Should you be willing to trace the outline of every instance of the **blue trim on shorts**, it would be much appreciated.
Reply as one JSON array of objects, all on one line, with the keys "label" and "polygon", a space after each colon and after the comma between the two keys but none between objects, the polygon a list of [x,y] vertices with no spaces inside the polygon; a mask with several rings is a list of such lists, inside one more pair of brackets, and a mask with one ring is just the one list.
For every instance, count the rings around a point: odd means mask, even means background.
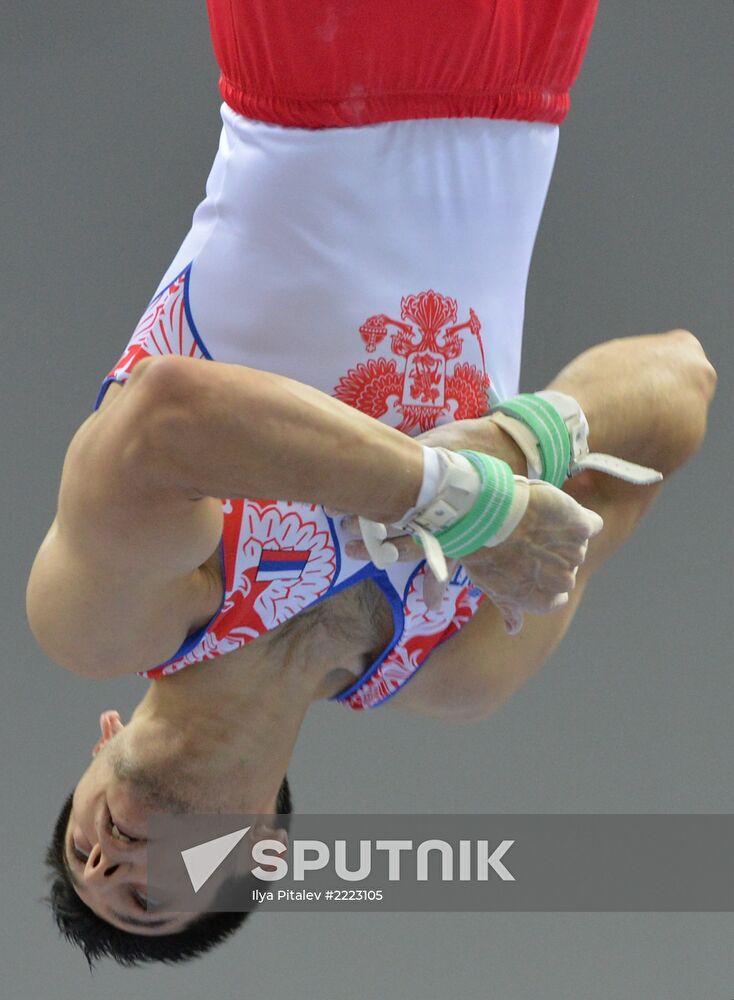
[{"label": "blue trim on shorts", "polygon": [[113,376],[108,376],[103,381],[97,395],[93,408],[93,412],[96,412],[101,404],[109,386],[112,382],[116,382],[119,384],[124,385],[126,380],[122,379],[118,379]]},{"label": "blue trim on shorts", "polygon": [[[405,681],[379,701],[368,707],[373,708],[380,707],[396,695],[402,691],[406,684],[410,682],[428,661],[435,651],[449,639],[455,636],[458,632],[453,632],[449,636],[445,636],[434,646],[417,666],[413,672]],[[416,575],[421,570],[421,564],[416,569],[407,581],[403,599],[405,602],[411,584]],[[458,564],[454,575],[460,570],[466,573],[461,564]],[[453,623],[453,616],[447,627]],[[473,590],[478,590],[478,588],[473,588]]]},{"label": "blue trim on shorts", "polygon": [[189,287],[191,277],[191,273],[195,258],[182,270],[187,271],[184,283],[184,304],[185,314],[192,334],[202,353],[207,360],[213,360],[212,356],[208,350],[199,332],[193,317],[191,309]]},{"label": "blue trim on shorts", "polygon": [[[393,615],[393,635],[389,644],[380,655],[354,683],[327,700],[341,702],[347,699],[371,679],[401,639],[404,632],[405,625],[404,606],[401,598],[384,570],[377,570],[371,562],[368,568],[376,572],[370,574],[388,599]],[[376,705],[370,707],[377,707],[381,702]]]},{"label": "blue trim on shorts", "polygon": [[165,293],[175,281],[179,280],[184,273],[191,265],[192,261],[189,261],[181,270],[162,287],[160,291],[156,293],[146,305],[143,311],[143,315],[158,299],[162,297]]},{"label": "blue trim on shorts", "polygon": [[[225,584],[223,598],[218,610],[206,624],[186,638],[175,654],[165,661],[138,674],[143,677],[146,672],[157,670],[168,665],[177,659],[190,653],[203,639],[220,614],[229,595],[226,589],[227,574],[224,553],[224,544],[222,539],[219,546],[220,550],[220,562],[223,580]],[[305,611],[326,599],[334,594],[371,575],[375,567],[370,563],[361,569],[354,575],[337,586],[330,586],[323,595],[302,610]],[[333,580],[338,578],[341,568],[340,548],[333,521],[329,516],[325,515],[329,522],[335,544],[335,550],[337,558],[337,568]]]},{"label": "blue trim on shorts", "polygon": [[309,605],[309,609],[337,593],[364,579],[373,577],[378,571],[371,562],[368,562],[350,577],[338,584],[334,585],[333,581],[338,579],[342,570],[341,547],[337,530],[333,518],[325,514],[334,544],[336,559],[336,569],[330,585],[324,593]]},{"label": "blue trim on shorts", "polygon": [[[145,315],[148,309],[170,289],[171,285],[185,275],[183,292],[185,316],[193,338],[206,360],[214,360],[201,335],[194,320],[191,308],[189,287],[194,259],[193,259],[183,268],[148,302],[140,318]],[[108,375],[101,384],[94,403],[92,412],[96,412],[101,404],[109,386],[113,381],[123,385],[127,379],[116,378]]]},{"label": "blue trim on shorts", "polygon": [[168,659],[154,667],[147,668],[145,672],[138,672],[139,676],[144,676],[145,673],[164,667],[190,652],[199,644],[215,621],[220,615],[228,597],[226,586],[226,571],[223,539],[220,539],[219,548],[221,572],[224,583],[222,600],[218,609],[206,624],[190,635],[186,637],[176,653]]},{"label": "blue trim on shorts", "polygon": [[335,544],[336,564],[336,569],[334,579],[338,579],[341,572],[341,547],[339,543],[336,528],[333,519],[323,511],[327,519],[332,538]]},{"label": "blue trim on shorts", "polygon": [[[374,574],[375,568],[372,564],[367,564],[350,577],[335,586],[331,585],[325,592],[308,606],[309,609],[321,603],[328,598],[367,578],[371,578]],[[303,611],[308,610],[304,607]],[[334,579],[338,576],[335,574]]]}]

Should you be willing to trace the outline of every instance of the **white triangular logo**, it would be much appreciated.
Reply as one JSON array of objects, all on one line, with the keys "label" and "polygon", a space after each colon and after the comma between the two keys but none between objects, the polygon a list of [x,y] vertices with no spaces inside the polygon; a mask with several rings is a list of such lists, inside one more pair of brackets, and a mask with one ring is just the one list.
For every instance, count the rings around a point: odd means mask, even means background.
[{"label": "white triangular logo", "polygon": [[194,846],[180,852],[182,857],[195,893],[199,890],[234,849],[250,828],[249,826],[234,832]]}]

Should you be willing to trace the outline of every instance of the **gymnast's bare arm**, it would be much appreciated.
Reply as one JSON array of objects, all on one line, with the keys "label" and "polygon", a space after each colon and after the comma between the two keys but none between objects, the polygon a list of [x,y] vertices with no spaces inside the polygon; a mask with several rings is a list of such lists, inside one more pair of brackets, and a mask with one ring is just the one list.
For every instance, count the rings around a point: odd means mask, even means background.
[{"label": "gymnast's bare arm", "polygon": [[217,548],[222,530],[221,497],[273,497],[342,506],[376,519],[396,519],[415,502],[422,478],[422,448],[414,440],[311,387],[280,376],[242,366],[175,356],[147,359],[137,365],[124,388],[111,386],[102,407],[88,418],[72,439],[63,466],[56,517],[34,561],[27,589],[27,617],[38,642],[54,661],[83,676],[98,678],[133,672],[169,658],[212,603],[212,580],[204,565]]},{"label": "gymnast's bare arm", "polygon": [[[643,488],[590,470],[567,481],[563,488],[585,507],[597,511],[605,522],[602,532],[590,540],[586,558],[579,570],[567,604],[553,614],[527,617],[522,631],[516,637],[506,634],[499,611],[488,600],[456,636],[432,653],[429,669],[423,669],[386,704],[390,707],[459,723],[476,722],[492,714],[539,669],[563,639],[592,576],[632,534],[674,472],[696,452],[703,441],[717,377],[698,340],[687,331],[677,330],[668,333],[617,339],[593,347],[576,358],[547,386],[576,397],[590,421],[590,450],[607,452],[663,471],[665,481]],[[451,434],[459,432],[459,425],[448,425],[421,436],[423,443],[452,447]],[[476,554],[462,560],[470,574]],[[467,421],[463,433],[470,432],[472,422]]]}]

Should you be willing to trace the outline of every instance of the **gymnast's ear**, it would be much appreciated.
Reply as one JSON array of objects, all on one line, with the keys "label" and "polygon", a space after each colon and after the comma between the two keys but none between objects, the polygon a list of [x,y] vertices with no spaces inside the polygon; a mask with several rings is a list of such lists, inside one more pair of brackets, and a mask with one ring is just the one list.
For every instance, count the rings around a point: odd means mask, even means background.
[{"label": "gymnast's ear", "polygon": [[279,817],[273,816],[262,820],[258,820],[252,827],[250,833],[250,839],[253,843],[262,840],[271,840],[280,844],[280,851],[276,852],[282,854],[288,850],[289,842],[288,832],[286,828],[281,826],[275,821]]},{"label": "gymnast's ear", "polygon": [[101,734],[100,738],[94,746],[92,750],[92,757],[94,757],[99,751],[111,738],[124,729],[124,725],[117,710],[107,710],[100,715],[99,723]]},{"label": "gymnast's ear", "polygon": [[[289,845],[289,837],[287,829],[276,822],[277,816],[256,820],[248,832],[248,839],[251,851],[258,842],[267,841],[267,850],[283,858],[287,856]],[[268,869],[267,863],[262,866]]]}]

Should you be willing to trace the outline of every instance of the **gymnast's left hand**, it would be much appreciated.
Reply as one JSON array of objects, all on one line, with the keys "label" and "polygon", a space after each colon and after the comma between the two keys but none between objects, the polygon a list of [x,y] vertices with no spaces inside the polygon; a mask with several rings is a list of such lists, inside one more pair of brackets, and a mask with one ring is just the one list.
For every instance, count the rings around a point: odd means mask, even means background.
[{"label": "gymnast's left hand", "polygon": [[[565,605],[575,584],[577,570],[585,558],[589,540],[601,530],[603,522],[596,512],[584,508],[572,496],[546,483],[532,482],[528,508],[520,523],[506,541],[494,547],[484,547],[460,559],[446,560],[450,579],[460,561],[475,585],[489,597],[501,613],[505,629],[511,636],[521,632],[525,613],[547,614]],[[466,447],[493,453],[492,443],[487,437],[487,422],[480,419],[453,422],[430,430],[416,438],[425,444],[459,450]],[[341,528],[347,555],[357,559],[370,559],[362,539],[357,516],[347,514],[342,517]],[[422,559],[423,549],[412,535],[387,524],[388,537],[397,550],[399,561],[416,561]],[[429,611],[440,607],[448,585],[440,583],[427,568],[424,580],[423,595]],[[341,512],[326,511],[335,515]]]},{"label": "gymnast's left hand", "polygon": [[[450,579],[460,561],[474,585],[490,598],[500,612],[507,632],[513,636],[521,630],[525,613],[547,614],[565,605],[575,585],[577,571],[585,560],[589,540],[601,530],[604,522],[596,513],[581,506],[573,498],[547,483],[532,481],[531,486],[531,501],[520,523],[502,544],[482,548],[460,559],[446,560]],[[357,559],[370,559],[361,536],[358,518],[352,514],[342,517],[341,529],[347,555]],[[423,549],[413,536],[393,526],[387,526],[388,537],[397,551],[399,561],[416,561],[422,558]],[[448,584],[441,584],[427,568],[424,580],[423,596],[429,610],[438,610]]]}]

